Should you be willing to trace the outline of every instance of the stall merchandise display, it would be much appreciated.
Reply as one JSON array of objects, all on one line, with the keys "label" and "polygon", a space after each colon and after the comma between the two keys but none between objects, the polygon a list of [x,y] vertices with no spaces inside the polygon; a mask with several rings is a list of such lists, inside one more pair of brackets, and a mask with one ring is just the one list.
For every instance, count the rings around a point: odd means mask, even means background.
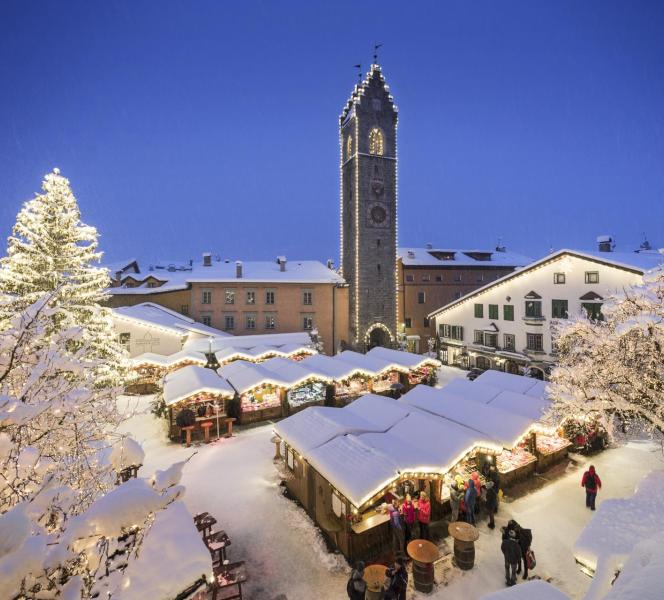
[{"label": "stall merchandise display", "polygon": [[542,434],[537,434],[536,441],[536,448],[539,453],[544,454],[550,454],[566,448],[572,444],[567,439],[556,436],[549,436]]},{"label": "stall merchandise display", "polygon": [[325,400],[326,390],[325,384],[318,382],[313,382],[289,391],[288,394],[288,402],[291,407],[298,407],[308,403],[318,402],[322,402]]},{"label": "stall merchandise display", "polygon": [[408,373],[408,382],[411,386],[419,384],[424,382],[431,376],[433,372],[433,368],[429,366],[424,366]]},{"label": "stall merchandise display", "polygon": [[527,465],[537,460],[535,456],[520,446],[517,446],[513,451],[504,450],[496,459],[496,463],[499,473],[506,473]]},{"label": "stall merchandise display", "polygon": [[242,397],[241,407],[243,412],[247,412],[261,410],[280,406],[281,402],[280,388],[267,387],[248,394],[244,394]]},{"label": "stall merchandise display", "polygon": [[399,376],[396,371],[392,371],[387,374],[378,378],[374,379],[373,384],[373,393],[379,393],[391,390],[390,389],[393,384],[399,383]]},{"label": "stall merchandise display", "polygon": [[368,380],[358,377],[352,379],[346,384],[340,382],[335,384],[335,396],[339,399],[344,399],[350,397],[356,397],[362,394],[369,392],[369,384]]}]

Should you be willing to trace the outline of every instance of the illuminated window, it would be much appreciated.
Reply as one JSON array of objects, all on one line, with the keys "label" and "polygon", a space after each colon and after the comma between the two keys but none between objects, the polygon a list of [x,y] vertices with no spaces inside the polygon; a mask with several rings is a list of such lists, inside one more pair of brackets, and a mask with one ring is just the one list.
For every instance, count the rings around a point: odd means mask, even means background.
[{"label": "illuminated window", "polygon": [[347,138],[346,149],[346,158],[348,159],[351,157],[352,153],[353,144],[353,140],[351,135],[350,134]]},{"label": "illuminated window", "polygon": [[369,150],[370,154],[382,156],[384,153],[384,138],[382,133],[379,129],[375,128],[370,131],[369,138]]}]

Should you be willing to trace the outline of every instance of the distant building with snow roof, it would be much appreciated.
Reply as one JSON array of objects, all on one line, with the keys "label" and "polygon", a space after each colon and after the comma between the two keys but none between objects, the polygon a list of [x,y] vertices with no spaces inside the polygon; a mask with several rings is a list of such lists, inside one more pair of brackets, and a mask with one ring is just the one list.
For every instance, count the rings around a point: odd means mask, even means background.
[{"label": "distant building with snow roof", "polygon": [[543,378],[557,359],[552,343],[551,323],[583,311],[593,318],[601,318],[601,308],[605,298],[613,292],[641,282],[644,272],[656,267],[663,262],[664,256],[659,252],[643,245],[636,252],[614,252],[615,245],[610,236],[602,236],[597,239],[600,249],[593,251],[562,249],[554,252],[440,307],[429,315],[441,340],[441,358],[444,363],[476,368],[503,370],[512,373],[522,373],[528,370],[535,376]]},{"label": "distant building with snow roof", "polygon": [[148,303],[162,306],[202,326],[234,335],[246,335],[318,331],[325,352],[332,353],[349,341],[349,326],[348,289],[343,278],[332,268],[317,261],[290,261],[281,255],[274,261],[231,261],[206,252],[200,261],[160,260],[142,269],[135,259],[109,266],[112,283],[109,304],[115,308]]},{"label": "distant building with snow roof", "polygon": [[409,352],[428,352],[428,339],[435,336],[436,332],[434,325],[429,319],[429,315],[433,310],[465,295],[480,287],[532,262],[532,258],[508,250],[499,244],[495,249],[467,249],[443,247],[435,247],[430,244],[425,247],[402,247],[398,249],[398,289],[399,329],[402,339],[405,338]]}]

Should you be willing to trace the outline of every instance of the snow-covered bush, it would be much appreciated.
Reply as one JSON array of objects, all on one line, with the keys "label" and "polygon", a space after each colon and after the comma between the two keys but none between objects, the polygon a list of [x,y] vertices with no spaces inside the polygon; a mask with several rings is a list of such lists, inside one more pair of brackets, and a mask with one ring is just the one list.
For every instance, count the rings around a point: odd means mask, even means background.
[{"label": "snow-covered bush", "polygon": [[626,430],[632,423],[653,431],[664,432],[664,267],[661,266],[644,275],[642,283],[615,293],[607,298],[602,308],[603,320],[592,320],[582,315],[559,321],[554,332],[554,339],[559,355],[559,364],[552,372],[549,390],[554,402],[554,412],[559,416],[589,416],[599,419],[610,433],[614,422]]}]

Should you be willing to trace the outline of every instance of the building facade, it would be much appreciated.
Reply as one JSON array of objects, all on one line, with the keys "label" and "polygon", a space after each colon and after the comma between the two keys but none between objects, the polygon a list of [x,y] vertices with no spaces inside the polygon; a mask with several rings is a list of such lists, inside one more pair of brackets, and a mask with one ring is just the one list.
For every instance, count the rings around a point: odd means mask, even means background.
[{"label": "building facade", "polygon": [[552,326],[556,321],[584,311],[593,318],[600,320],[602,303],[607,295],[626,286],[641,283],[643,272],[660,264],[662,256],[655,252],[625,253],[560,250],[532,263],[434,311],[430,316],[442,341],[440,358],[447,364],[484,369],[497,369],[516,374],[528,371],[534,376],[543,379],[556,360],[556,353],[552,340]]},{"label": "building facade", "polygon": [[282,256],[274,262],[250,261],[245,262],[217,260],[207,253],[200,264],[155,264],[145,273],[135,272],[119,274],[109,291],[109,306],[114,307],[135,305],[145,302],[157,303],[205,325],[233,335],[252,335],[264,333],[286,333],[305,331],[315,333],[322,342],[324,353],[332,354],[348,344],[349,334],[348,287],[337,272],[316,261],[288,261]]},{"label": "building facade", "polygon": [[509,251],[500,246],[490,252],[468,249],[441,249],[428,245],[423,248],[400,248],[398,253],[399,335],[401,341],[406,343],[408,350],[412,352],[425,352],[429,350],[429,339],[435,339],[436,331],[433,321],[429,319],[429,314],[433,311],[531,262],[531,258]]},{"label": "building facade", "polygon": [[365,349],[377,345],[387,346],[395,344],[397,329],[396,260],[397,226],[397,110],[379,66],[373,63],[366,79],[356,86],[340,117],[340,245],[342,274],[349,285],[349,321],[351,344],[358,349]]}]

